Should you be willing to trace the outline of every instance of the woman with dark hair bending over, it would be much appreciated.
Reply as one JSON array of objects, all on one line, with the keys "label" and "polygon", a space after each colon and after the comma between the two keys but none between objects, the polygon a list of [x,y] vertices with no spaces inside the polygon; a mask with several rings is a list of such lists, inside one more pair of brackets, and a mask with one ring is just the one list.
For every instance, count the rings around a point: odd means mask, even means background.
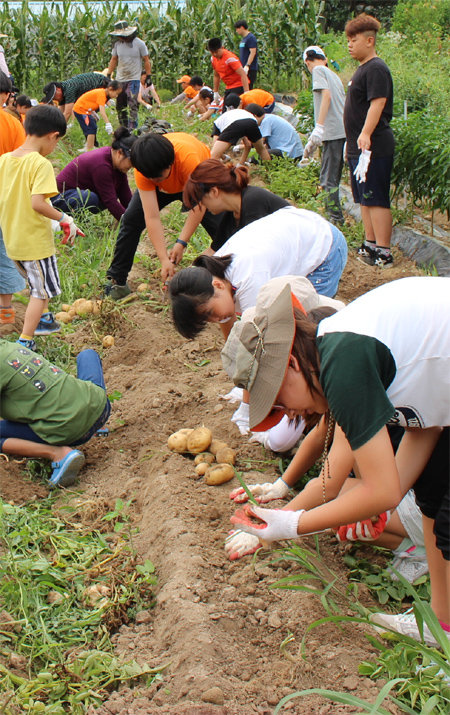
[{"label": "woman with dark hair bending over", "polygon": [[169,287],[173,318],[176,328],[184,337],[193,338],[205,327],[207,322],[220,322],[225,337],[229,334],[236,314],[254,306],[260,288],[273,278],[286,275],[306,276],[319,294],[332,297],[336,294],[339,281],[347,260],[347,245],[343,234],[321,216],[313,212],[288,206],[254,222],[234,234],[213,256],[201,255],[194,262],[193,266],[182,270],[171,280]]},{"label": "woman with dark hair bending over", "polygon": [[[216,235],[207,253],[215,252],[235,233],[240,229],[258,219],[290,205],[287,200],[261,187],[249,185],[249,176],[247,167],[241,166],[226,165],[216,159],[207,159],[199,164],[189,177],[183,192],[183,204],[191,209],[198,206],[203,210],[207,210],[214,215],[223,214],[219,220]],[[175,244],[171,254],[171,259],[179,263],[186,248],[180,244]]]},{"label": "woman with dark hair bending over", "polygon": [[85,153],[74,159],[56,177],[59,194],[51,199],[53,206],[66,213],[70,214],[77,210],[86,209],[92,213],[97,213],[106,209],[119,221],[131,200],[132,195],[126,174],[131,167],[131,161],[130,156],[131,148],[137,139],[126,127],[119,127],[114,133],[114,140],[111,146],[103,147]]}]

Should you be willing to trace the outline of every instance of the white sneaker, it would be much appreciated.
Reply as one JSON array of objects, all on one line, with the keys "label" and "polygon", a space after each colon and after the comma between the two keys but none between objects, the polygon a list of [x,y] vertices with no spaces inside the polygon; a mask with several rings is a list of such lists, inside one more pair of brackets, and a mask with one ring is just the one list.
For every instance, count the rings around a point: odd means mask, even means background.
[{"label": "white sneaker", "polygon": [[[394,615],[392,614],[379,613],[371,614],[370,620],[376,627],[380,626],[385,630],[390,630],[410,637],[422,643],[422,641],[413,610],[409,609],[403,613]],[[423,625],[423,642],[427,645],[435,647],[440,647],[436,640],[425,622]],[[445,634],[450,641],[450,633],[445,633]]]},{"label": "white sneaker", "polygon": [[387,569],[393,581],[398,581],[398,576],[392,571],[392,567],[396,569],[408,582],[412,584],[423,575],[427,574],[429,570],[425,550],[413,546],[408,549],[397,554]]}]

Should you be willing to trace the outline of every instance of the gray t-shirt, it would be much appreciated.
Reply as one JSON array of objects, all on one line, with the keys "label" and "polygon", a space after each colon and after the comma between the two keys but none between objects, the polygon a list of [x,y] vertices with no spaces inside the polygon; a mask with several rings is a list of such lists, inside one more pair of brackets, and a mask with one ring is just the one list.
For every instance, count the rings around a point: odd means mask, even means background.
[{"label": "gray t-shirt", "polygon": [[334,72],[324,65],[318,65],[312,69],[312,83],[314,102],[314,110],[315,122],[317,122],[319,115],[322,98],[322,94],[321,90],[328,89],[331,95],[331,103],[325,120],[323,141],[327,141],[338,139],[345,138],[345,131],[343,121],[343,112],[345,100],[345,91],[342,83],[340,79]]},{"label": "gray t-shirt", "polygon": [[148,49],[144,42],[139,38],[135,38],[131,43],[127,42],[119,41],[115,43],[112,52],[112,56],[118,56],[118,61],[116,79],[121,82],[125,82],[135,80],[140,80],[142,69],[142,58],[148,55]]}]

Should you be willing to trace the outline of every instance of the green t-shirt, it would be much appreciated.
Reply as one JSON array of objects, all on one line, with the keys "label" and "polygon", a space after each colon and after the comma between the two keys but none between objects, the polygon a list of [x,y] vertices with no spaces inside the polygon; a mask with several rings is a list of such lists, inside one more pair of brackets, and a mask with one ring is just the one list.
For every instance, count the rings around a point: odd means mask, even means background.
[{"label": "green t-shirt", "polygon": [[386,391],[396,375],[396,364],[391,352],[387,346],[375,338],[350,332],[327,333],[317,339],[321,367],[320,374],[320,382],[331,411],[337,422],[343,430],[353,450],[357,449],[367,442],[385,425],[395,416],[395,409],[388,397]]},{"label": "green t-shirt", "polygon": [[46,359],[16,343],[0,340],[0,418],[26,424],[47,443],[56,445],[71,444],[79,440],[99,418],[105,408],[107,397],[104,389],[92,383],[75,378],[50,363]]}]

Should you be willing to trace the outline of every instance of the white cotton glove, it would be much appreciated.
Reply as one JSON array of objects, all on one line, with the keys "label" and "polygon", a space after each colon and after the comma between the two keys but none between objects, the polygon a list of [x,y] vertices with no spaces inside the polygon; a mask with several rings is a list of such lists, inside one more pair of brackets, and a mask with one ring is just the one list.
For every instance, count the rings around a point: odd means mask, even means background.
[{"label": "white cotton glove", "polygon": [[359,159],[358,163],[353,173],[356,179],[360,184],[365,182],[368,169],[370,162],[372,152],[369,150],[362,150]]},{"label": "white cotton glove", "polygon": [[249,431],[249,404],[247,403],[241,402],[240,407],[236,410],[230,420],[235,423],[239,430],[242,435],[246,435]]},{"label": "white cotton glove", "polygon": [[[271,542],[286,539],[293,539],[298,537],[297,531],[299,520],[304,512],[304,510],[292,511],[277,509],[267,509],[255,506],[246,505],[243,509],[237,511],[229,520],[243,531],[257,537],[261,540]],[[256,516],[262,521],[257,525],[251,521]]]},{"label": "white cotton glove", "polygon": [[309,139],[304,149],[302,160],[306,160],[310,158],[314,153],[317,148],[317,145]]},{"label": "white cotton glove", "polygon": [[234,387],[230,392],[224,395],[219,394],[219,398],[228,401],[232,404],[236,402],[242,402],[243,398],[243,389],[238,387]]},{"label": "white cotton glove", "polygon": [[72,246],[74,243],[75,237],[78,235],[84,236],[85,235],[76,225],[73,218],[64,213],[59,223],[60,226],[63,231],[63,237],[61,240],[62,245],[68,243]]},{"label": "white cotton glove", "polygon": [[112,134],[113,133],[113,129],[112,124],[108,122],[108,123],[105,124],[105,129],[108,135]]},{"label": "white cotton glove", "polygon": [[[254,485],[247,485],[248,488],[259,503],[265,503],[272,500],[284,498],[289,492],[289,487],[280,476],[274,483],[266,483]],[[248,495],[242,487],[238,487],[231,492],[229,497],[237,503],[242,503],[248,501]]]},{"label": "white cotton glove", "polygon": [[323,141],[324,129],[324,125],[316,124],[312,132],[309,137],[308,143],[310,142],[316,146],[321,146]]},{"label": "white cotton glove", "polygon": [[303,419],[297,424],[290,421],[285,414],[280,422],[268,430],[261,432],[253,432],[248,443],[259,442],[266,448],[276,452],[285,452],[291,449],[297,443],[304,431],[305,427],[305,423]]},{"label": "white cotton glove", "polygon": [[219,103],[221,98],[220,99],[220,95],[219,92],[214,92],[214,102],[215,102]]},{"label": "white cotton glove", "polygon": [[247,65],[243,67],[245,74],[248,75],[249,69],[249,68]]},{"label": "white cotton glove", "polygon": [[193,111],[189,110],[186,113],[186,117],[192,117],[193,115]]},{"label": "white cotton glove", "polygon": [[253,554],[260,546],[259,539],[256,537],[239,530],[235,530],[230,532],[225,541],[225,550],[230,560],[236,560],[242,558],[243,556]]}]

